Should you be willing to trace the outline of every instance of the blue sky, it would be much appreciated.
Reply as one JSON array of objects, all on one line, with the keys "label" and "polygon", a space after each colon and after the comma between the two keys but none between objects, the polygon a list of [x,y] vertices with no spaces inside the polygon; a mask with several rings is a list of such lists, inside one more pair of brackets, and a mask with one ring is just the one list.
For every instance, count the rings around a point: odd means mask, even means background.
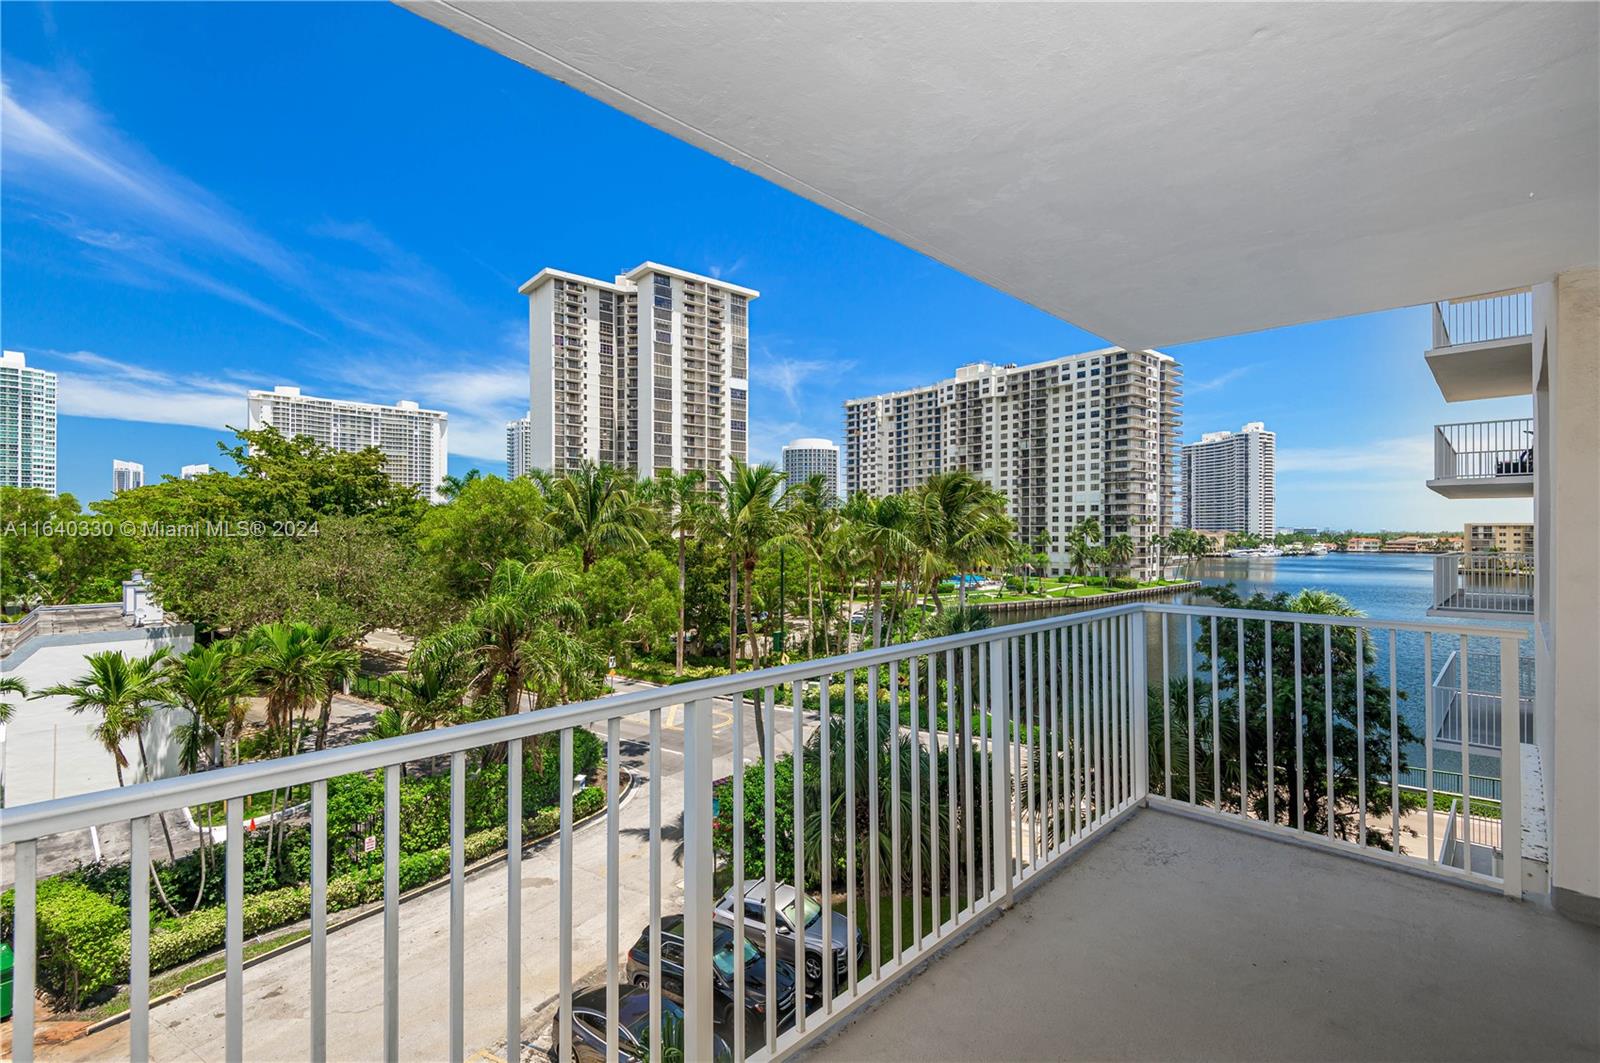
[{"label": "blue sky", "polygon": [[[503,422],[527,410],[527,313],[516,286],[546,264],[606,278],[648,258],[731,279],[764,292],[752,310],[752,458],[773,458],[790,437],[840,434],[842,399],[945,377],[964,361],[1030,361],[1096,348],[1099,340],[390,5],[46,5],[0,4],[4,109],[0,130],[0,340],[61,376],[60,485],[86,501],[108,494],[112,457],[143,461],[151,479],[214,456],[225,425],[243,423],[246,388],[296,383],[311,393],[389,403],[404,397],[451,412],[451,470],[503,471]],[[1187,372],[1184,438],[1261,419],[1279,433],[1279,523],[1358,528],[1447,528],[1469,519],[1527,519],[1525,502],[1449,503],[1426,491],[1432,423],[1527,414],[1526,399],[1446,406],[1423,365],[1427,312],[1411,309],[1170,348]]]}]

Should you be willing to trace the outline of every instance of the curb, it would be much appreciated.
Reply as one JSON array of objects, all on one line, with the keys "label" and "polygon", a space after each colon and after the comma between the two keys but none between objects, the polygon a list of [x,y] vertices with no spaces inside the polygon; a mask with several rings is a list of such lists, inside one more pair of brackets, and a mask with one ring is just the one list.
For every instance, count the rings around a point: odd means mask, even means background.
[{"label": "curb", "polygon": [[[209,986],[226,978],[226,970],[203,977],[150,1000],[149,1009],[178,998],[189,992]],[[246,970],[309,944],[310,936],[308,931],[302,936],[243,962],[242,968]],[[326,928],[327,935],[381,914],[385,908],[381,902],[371,902],[366,908],[337,921],[330,921]],[[92,1023],[65,1044],[129,1021],[131,1009]],[[447,874],[435,880],[401,894],[398,900],[400,904],[448,886],[451,877]],[[465,867],[463,876],[470,878],[479,872],[507,861],[507,853],[502,851]],[[618,811],[637,789],[638,780],[634,773],[619,767],[619,773],[622,777],[622,790],[617,799]],[[559,829],[535,839],[524,841],[521,852],[525,855],[559,837]],[[574,833],[607,813],[608,809],[604,806],[573,823]]]}]

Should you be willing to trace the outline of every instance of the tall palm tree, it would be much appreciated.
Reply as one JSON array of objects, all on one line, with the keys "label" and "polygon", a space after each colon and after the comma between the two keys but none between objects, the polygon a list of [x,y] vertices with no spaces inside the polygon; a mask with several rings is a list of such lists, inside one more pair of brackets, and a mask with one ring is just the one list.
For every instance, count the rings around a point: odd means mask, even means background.
[{"label": "tall palm tree", "polygon": [[296,751],[309,710],[331,694],[336,675],[343,666],[348,651],[330,651],[328,630],[299,621],[286,621],[260,625],[248,635],[249,651],[244,664],[266,701],[268,729],[278,737],[287,754]]},{"label": "tall palm tree", "polygon": [[[933,589],[952,572],[963,574],[983,562],[996,559],[1006,548],[1014,533],[1014,526],[1005,513],[1004,497],[968,470],[955,470],[931,476],[912,496],[908,509],[909,535],[928,556]],[[958,604],[965,608],[966,590],[964,579],[958,587]],[[942,600],[934,594],[935,610],[942,613]]]},{"label": "tall palm tree", "polygon": [[[234,665],[236,659],[222,643],[214,643],[208,646],[197,646],[182,656],[167,659],[161,698],[168,704],[189,713],[189,722],[178,727],[180,766],[185,773],[199,772],[202,760],[211,760],[214,749],[227,749],[228,729],[233,720],[231,709],[247,684]],[[191,911],[198,907],[203,897],[211,854],[211,805],[207,802],[199,852],[200,877]]]},{"label": "tall palm tree", "polygon": [[662,510],[666,527],[677,543],[678,591],[678,620],[676,640],[675,674],[682,675],[685,667],[687,560],[687,545],[689,538],[704,529],[711,518],[709,497],[705,490],[705,473],[701,470],[690,470],[680,474],[663,469],[651,482],[651,491]]},{"label": "tall palm tree", "polygon": [[[2,676],[0,680],[0,696],[9,694],[21,696],[24,700],[29,696],[25,681],[20,676]],[[18,704],[0,699],[0,725],[10,723]]]},{"label": "tall palm tree", "polygon": [[[119,787],[125,785],[124,769],[130,764],[121,744],[130,737],[135,740],[141,774],[148,780],[150,774],[145,737],[152,707],[165,702],[163,666],[171,651],[164,646],[147,655],[132,658],[112,649],[91,655],[85,660],[90,670],[70,683],[53,685],[34,692],[32,698],[55,696],[68,698],[68,709],[76,714],[93,713],[99,718],[91,732],[113,759]],[[175,918],[179,914],[171,904],[152,865],[151,875],[163,904]],[[157,816],[171,861],[175,861],[175,852],[163,813]]]},{"label": "tall palm tree", "polygon": [[879,498],[858,494],[846,505],[846,514],[854,525],[863,549],[869,559],[872,602],[874,645],[882,645],[884,640],[882,600],[882,583],[891,566],[898,568],[901,559],[916,551],[916,544],[908,530],[907,501],[904,496],[892,495]]},{"label": "tall palm tree", "polygon": [[552,517],[562,545],[577,546],[582,571],[587,572],[603,550],[635,551],[646,547],[645,529],[649,526],[649,509],[637,495],[630,477],[618,469],[585,462],[575,470],[549,480],[547,489],[553,512]]},{"label": "tall palm tree", "polygon": [[1130,535],[1123,533],[1111,537],[1106,543],[1104,548],[1111,564],[1117,568],[1126,570],[1131,563],[1136,553],[1136,543]]},{"label": "tall palm tree", "polygon": [[[725,508],[720,520],[730,549],[730,615],[738,609],[739,575],[743,575],[743,602],[749,654],[753,663],[759,656],[754,626],[754,575],[760,558],[770,543],[785,531],[780,498],[784,475],[770,464],[751,466],[735,460],[730,474],[718,474]],[[737,654],[730,646],[730,671],[737,671]],[[730,644],[736,640],[737,623],[730,626]]]},{"label": "tall palm tree", "polygon": [[789,530],[786,541],[798,548],[804,561],[807,604],[807,655],[814,654],[817,629],[817,600],[819,596],[819,574],[824,562],[824,553],[833,530],[837,526],[839,517],[836,498],[827,488],[826,477],[817,473],[798,484],[788,486],[784,498],[789,519]]}]

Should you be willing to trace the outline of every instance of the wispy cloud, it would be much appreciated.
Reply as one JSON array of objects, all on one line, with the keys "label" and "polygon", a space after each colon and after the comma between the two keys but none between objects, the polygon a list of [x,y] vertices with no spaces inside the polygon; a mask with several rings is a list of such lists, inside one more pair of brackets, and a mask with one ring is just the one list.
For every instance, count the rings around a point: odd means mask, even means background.
[{"label": "wispy cloud", "polygon": [[739,273],[744,267],[746,263],[746,256],[739,256],[730,264],[713,263],[706,267],[709,276],[719,279]]},{"label": "wispy cloud", "polygon": [[1279,473],[1358,474],[1403,470],[1415,473],[1425,479],[1431,467],[1433,451],[1430,439],[1418,436],[1406,436],[1373,441],[1364,444],[1322,448],[1288,448],[1276,452],[1276,468]]},{"label": "wispy cloud", "polygon": [[59,412],[66,415],[222,429],[229,425],[243,425],[247,415],[244,389],[230,381],[174,375],[87,351],[65,352],[43,352],[42,356],[84,367],[82,371],[68,368],[59,368]]},{"label": "wispy cloud", "polygon": [[1184,386],[1186,393],[1201,393],[1220,389],[1241,378],[1260,366],[1254,364],[1232,368],[1214,377],[1204,380],[1185,381]]},{"label": "wispy cloud", "polygon": [[841,375],[850,371],[855,363],[848,361],[812,359],[799,359],[767,354],[760,362],[761,383],[777,390],[793,412],[801,412],[802,387],[811,379],[825,373]]}]

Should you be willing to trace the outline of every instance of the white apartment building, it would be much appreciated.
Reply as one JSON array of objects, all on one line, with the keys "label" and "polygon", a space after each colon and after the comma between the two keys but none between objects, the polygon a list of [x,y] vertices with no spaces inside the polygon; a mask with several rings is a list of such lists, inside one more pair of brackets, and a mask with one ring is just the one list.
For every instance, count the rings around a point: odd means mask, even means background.
[{"label": "white apartment building", "polygon": [[1160,562],[1151,540],[1172,530],[1177,429],[1180,422],[1181,367],[1171,357],[1157,352],[1110,348],[1023,366],[976,363],[959,368],[954,378],[915,388],[845,402],[846,492],[881,496],[909,491],[940,471],[969,469],[1005,495],[1021,541],[1032,544],[1046,538],[1053,571],[1067,570],[1066,537],[1074,525],[1094,516],[1107,537],[1128,533],[1136,542],[1135,572],[1151,574]]},{"label": "white apartment building", "polygon": [[841,499],[839,470],[840,453],[838,445],[831,440],[819,438],[801,438],[793,441],[782,448],[782,465],[786,480],[786,487],[792,487],[803,482],[816,475],[824,476],[826,496]]},{"label": "white apartment building", "polygon": [[1200,442],[1183,445],[1181,458],[1182,526],[1192,529],[1243,533],[1264,537],[1272,537],[1275,527],[1275,433],[1266,430],[1263,422],[1249,422],[1237,432],[1223,431],[1203,434]]},{"label": "white apartment building", "polygon": [[305,436],[335,450],[354,453],[373,446],[384,454],[390,479],[417,489],[434,502],[443,501],[440,489],[447,470],[448,415],[441,411],[421,409],[415,402],[401,401],[393,406],[304,396],[298,387],[278,386],[271,391],[253,390],[248,393],[248,427],[253,430],[273,425],[286,437]]},{"label": "white apartment building", "polygon": [[113,494],[145,486],[145,471],[142,463],[113,459]]},{"label": "white apartment building", "polygon": [[41,489],[55,495],[57,487],[57,377],[55,373],[27,366],[25,355],[17,351],[4,351],[0,356],[0,486]]},{"label": "white apartment building", "polygon": [[526,416],[506,423],[506,458],[508,479],[516,479],[527,475],[537,467],[533,461],[533,438],[531,418]]},{"label": "white apartment building", "polygon": [[756,290],[647,261],[610,282],[545,268],[519,288],[530,303],[530,413],[532,466],[561,471],[588,462],[620,466],[647,478],[659,470],[705,469],[708,476],[746,459],[748,446],[748,312]]},{"label": "white apartment building", "polygon": [[180,475],[180,479],[189,480],[208,474],[212,471],[211,465],[207,463],[199,463],[195,464],[188,464],[181,467]]}]

